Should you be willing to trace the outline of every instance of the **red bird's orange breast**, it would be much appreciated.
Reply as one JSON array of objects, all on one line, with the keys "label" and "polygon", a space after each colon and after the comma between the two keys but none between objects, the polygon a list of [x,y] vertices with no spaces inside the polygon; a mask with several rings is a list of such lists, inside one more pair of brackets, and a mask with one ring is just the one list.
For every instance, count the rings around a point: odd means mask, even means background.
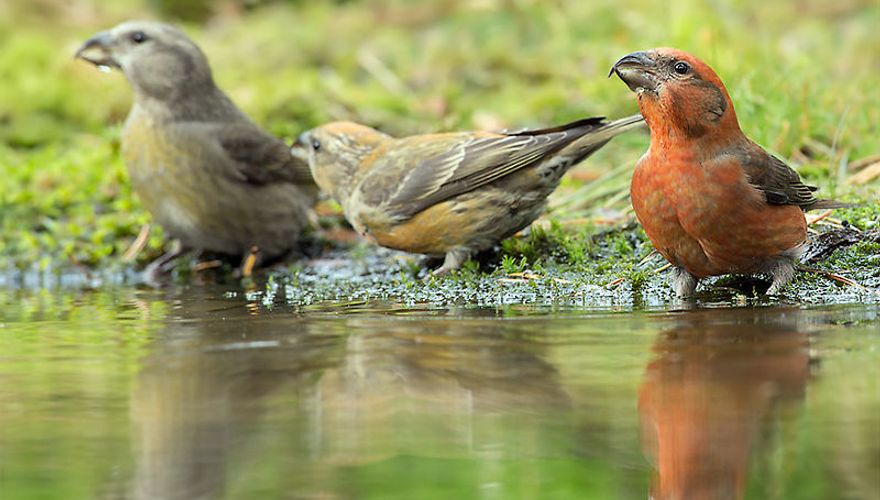
[{"label": "red bird's orange breast", "polygon": [[651,150],[640,160],[633,177],[631,191],[633,205],[638,218],[657,250],[672,263],[699,277],[731,273],[758,273],[767,261],[802,244],[806,239],[806,225],[803,213],[798,206],[767,204],[761,191],[749,183],[742,167],[731,157],[704,159],[689,148],[670,148],[661,152]]}]

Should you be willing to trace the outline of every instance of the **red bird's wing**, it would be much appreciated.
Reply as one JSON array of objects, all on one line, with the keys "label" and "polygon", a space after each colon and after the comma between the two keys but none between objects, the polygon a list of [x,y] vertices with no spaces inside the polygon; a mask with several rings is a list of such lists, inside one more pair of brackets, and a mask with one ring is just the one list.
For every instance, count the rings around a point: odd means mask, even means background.
[{"label": "red bird's wing", "polygon": [[763,192],[767,203],[773,205],[797,205],[805,211],[815,209],[845,207],[849,205],[831,200],[816,199],[813,194],[817,187],[804,184],[798,173],[777,157],[768,153],[758,146],[753,144],[753,150],[736,154],[751,184]]}]

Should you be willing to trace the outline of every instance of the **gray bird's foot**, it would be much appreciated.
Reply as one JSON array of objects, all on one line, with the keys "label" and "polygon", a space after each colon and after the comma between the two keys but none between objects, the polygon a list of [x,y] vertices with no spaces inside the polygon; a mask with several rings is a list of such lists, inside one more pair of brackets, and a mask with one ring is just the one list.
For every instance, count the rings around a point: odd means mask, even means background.
[{"label": "gray bird's foot", "polygon": [[182,245],[180,241],[175,240],[172,244],[171,249],[161,256],[149,263],[143,272],[144,281],[153,286],[158,286],[163,275],[168,273],[173,268],[175,260],[180,256],[190,250]]},{"label": "gray bird's foot", "polygon": [[446,253],[444,261],[441,267],[435,270],[428,275],[425,279],[429,279],[432,277],[440,277],[445,276],[461,268],[464,263],[470,258],[470,251],[466,250],[456,249]]},{"label": "gray bird's foot", "polygon": [[251,276],[254,270],[262,266],[264,262],[264,254],[262,254],[257,246],[252,246],[247,253],[243,255],[239,267],[235,270],[234,275],[237,278],[247,278]]},{"label": "gray bird's foot", "polygon": [[781,257],[776,260],[767,268],[767,272],[772,276],[772,282],[766,293],[768,295],[778,295],[781,291],[794,277],[796,272],[796,268],[794,262],[791,258]]},{"label": "gray bird's foot", "polygon": [[697,286],[699,279],[685,270],[684,268],[678,267],[673,267],[672,272],[673,272],[672,285],[676,296],[680,298],[687,298],[693,296]]}]

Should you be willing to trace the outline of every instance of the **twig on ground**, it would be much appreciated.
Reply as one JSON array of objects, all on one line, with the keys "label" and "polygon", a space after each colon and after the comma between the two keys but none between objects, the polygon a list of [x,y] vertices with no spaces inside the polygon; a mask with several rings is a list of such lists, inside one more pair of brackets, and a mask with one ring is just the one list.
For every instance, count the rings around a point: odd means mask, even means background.
[{"label": "twig on ground", "polygon": [[615,287],[624,281],[624,277],[620,277],[606,284],[605,287],[611,288]]},{"label": "twig on ground", "polygon": [[653,272],[658,274],[672,267],[672,264],[670,263],[666,263],[666,264],[654,270],[655,271]]},{"label": "twig on ground", "polygon": [[834,210],[829,209],[813,217],[808,217],[807,224],[809,226],[814,224],[828,217]]},{"label": "twig on ground", "polygon": [[847,168],[851,171],[857,171],[869,166],[873,164],[880,163],[880,154],[872,155],[849,163]]},{"label": "twig on ground", "polygon": [[409,95],[409,90],[399,77],[373,52],[367,49],[362,49],[357,52],[357,61],[362,68],[380,83],[385,89],[394,94],[399,95]]},{"label": "twig on ground", "polygon": [[646,263],[651,260],[657,255],[659,255],[659,253],[655,250],[657,249],[652,249],[646,256],[637,263],[637,267],[644,265]]},{"label": "twig on ground", "polygon": [[132,262],[147,244],[151,229],[151,225],[147,223],[143,224],[136,238],[125,252],[122,257],[123,262]]},{"label": "twig on ground", "polygon": [[544,278],[541,275],[527,271],[522,272],[510,273],[509,272],[508,277],[519,278],[526,280],[531,280],[540,279]]},{"label": "twig on ground", "polygon": [[204,271],[210,269],[221,267],[223,263],[220,259],[215,259],[213,260],[205,261],[196,263],[192,268],[192,272],[199,272]]},{"label": "twig on ground", "polygon": [[798,270],[803,272],[807,272],[820,275],[834,281],[841,283],[845,285],[854,287],[877,294],[880,294],[880,290],[869,288],[864,286],[852,279],[827,271],[815,268],[811,268],[799,265]]},{"label": "twig on ground", "polygon": [[875,179],[880,176],[880,159],[874,163],[870,164],[857,173],[849,177],[848,182],[850,184],[863,185]]}]

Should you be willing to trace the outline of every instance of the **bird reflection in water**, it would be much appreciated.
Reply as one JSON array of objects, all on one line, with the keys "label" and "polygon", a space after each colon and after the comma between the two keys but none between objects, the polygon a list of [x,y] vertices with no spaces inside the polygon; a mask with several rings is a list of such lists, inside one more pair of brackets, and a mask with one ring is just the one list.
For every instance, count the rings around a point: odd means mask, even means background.
[{"label": "bird reflection in water", "polygon": [[286,396],[305,419],[314,418],[309,411],[318,395],[314,375],[339,364],[344,354],[344,342],[341,332],[324,330],[317,332],[293,318],[289,321],[268,321],[264,318],[250,317],[246,309],[236,314],[221,310],[211,321],[212,311],[169,321],[152,346],[152,352],[144,359],[132,395],[133,444],[137,454],[133,497],[140,499],[195,499],[222,498],[231,478],[232,465],[251,458],[261,448],[252,443],[268,411],[271,396]]},{"label": "bird reflection in water", "polygon": [[547,411],[565,412],[571,401],[559,384],[557,370],[543,359],[543,347],[529,339],[529,327],[519,332],[496,321],[479,319],[435,320],[395,320],[351,318],[311,321],[293,317],[287,320],[242,316],[222,311],[223,321],[171,321],[154,344],[152,352],[145,360],[132,396],[137,466],[134,487],[136,498],[190,499],[223,497],[242,485],[232,485],[254,462],[284,461],[285,481],[320,496],[346,486],[333,478],[340,467],[365,465],[406,453],[432,456],[498,450],[503,443],[548,441],[539,433],[519,430],[499,431],[499,422],[511,418],[526,422],[544,418]]},{"label": "bird reflection in water", "polygon": [[[350,336],[346,358],[340,368],[326,373],[321,380],[323,419],[323,459],[338,465],[362,464],[406,453],[440,457],[490,450],[503,454],[514,442],[541,442],[542,438],[527,431],[541,427],[525,424],[540,421],[550,414],[568,411],[571,404],[568,394],[561,386],[556,368],[545,360],[545,347],[529,339],[532,329],[525,327],[520,331],[504,322],[460,318],[453,321],[443,320],[386,321],[371,319],[349,321],[349,326],[366,334]],[[519,440],[510,439],[513,432],[519,432]],[[511,421],[521,422],[521,426],[512,426]]]},{"label": "bird reflection in water", "polygon": [[655,467],[650,496],[657,499],[736,499],[744,497],[751,453],[757,447],[778,403],[802,400],[809,374],[810,364],[808,336],[794,325],[769,320],[765,323],[746,315],[748,322],[723,324],[703,322],[700,317],[660,334],[654,346],[657,357],[648,364],[639,395],[643,448]]}]

